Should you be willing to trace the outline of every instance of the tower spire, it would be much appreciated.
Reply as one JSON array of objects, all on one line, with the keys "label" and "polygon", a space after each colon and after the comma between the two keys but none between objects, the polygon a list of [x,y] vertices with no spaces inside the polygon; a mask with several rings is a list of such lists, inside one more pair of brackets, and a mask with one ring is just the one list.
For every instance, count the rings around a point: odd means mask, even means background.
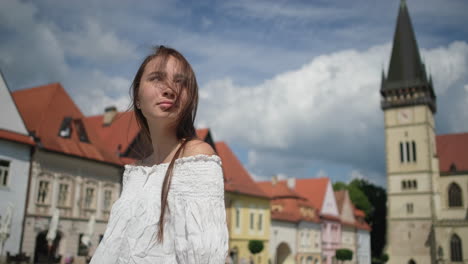
[{"label": "tower spire", "polygon": [[[406,0],[401,0],[394,37],[390,63],[385,81],[382,82],[381,93],[384,98],[390,94],[394,95],[397,93],[407,99],[399,101],[392,101],[392,103],[387,103],[383,99],[382,108],[384,109],[401,106],[420,104],[427,104],[434,113],[436,111],[435,96],[434,91],[427,77],[425,66],[422,61],[407,6]],[[416,98],[406,96],[408,92],[412,93],[427,95],[427,98]]]}]

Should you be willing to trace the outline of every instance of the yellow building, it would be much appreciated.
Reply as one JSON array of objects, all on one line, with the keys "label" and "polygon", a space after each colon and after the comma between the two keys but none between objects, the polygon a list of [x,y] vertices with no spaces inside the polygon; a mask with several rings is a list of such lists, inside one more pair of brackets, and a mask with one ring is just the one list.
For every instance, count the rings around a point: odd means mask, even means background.
[{"label": "yellow building", "polygon": [[[269,198],[258,186],[241,163],[227,145],[225,142],[216,142],[216,150],[222,161],[225,179],[225,193],[227,221],[230,238],[229,243],[230,255],[233,259],[233,263],[248,263],[252,257],[255,263],[267,264],[269,256],[268,247],[269,249],[270,219],[270,202]],[[263,241],[263,250],[254,256],[249,252],[248,245],[250,240],[259,240]]]}]

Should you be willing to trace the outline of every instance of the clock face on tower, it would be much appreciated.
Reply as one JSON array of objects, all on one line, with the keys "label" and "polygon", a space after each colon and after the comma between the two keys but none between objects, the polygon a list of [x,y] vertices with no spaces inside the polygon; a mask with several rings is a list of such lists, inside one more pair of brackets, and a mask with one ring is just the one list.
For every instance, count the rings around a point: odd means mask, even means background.
[{"label": "clock face on tower", "polygon": [[409,109],[400,109],[399,111],[398,109],[397,115],[398,121],[400,124],[404,124],[408,123],[412,121],[412,111]]}]

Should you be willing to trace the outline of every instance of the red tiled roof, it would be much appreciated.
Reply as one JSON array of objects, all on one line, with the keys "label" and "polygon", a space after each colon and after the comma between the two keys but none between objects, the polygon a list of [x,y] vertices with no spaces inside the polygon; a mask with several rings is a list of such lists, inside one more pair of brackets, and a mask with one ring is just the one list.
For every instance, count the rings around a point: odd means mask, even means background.
[{"label": "red tiled roof", "polygon": [[[105,115],[98,115],[87,117],[86,121],[100,136],[103,140],[105,146],[108,151],[114,153],[125,153],[137,137],[141,130],[134,115],[134,111],[128,111],[124,112],[117,112],[111,123],[105,126],[103,120]],[[203,128],[196,131],[197,135],[201,140],[205,140],[209,132],[209,128]],[[133,163],[137,160],[127,157],[120,157],[122,163],[127,164]]]},{"label": "red tiled roof", "polygon": [[103,141],[104,145],[108,151],[115,153],[121,152],[122,153],[126,151],[130,145],[136,138],[140,130],[135,118],[133,110],[126,112],[118,112],[113,119],[111,124],[106,126],[104,125],[103,120],[104,115],[100,115],[92,116],[86,118],[87,123],[99,134]]},{"label": "red tiled roof", "polygon": [[26,144],[29,145],[33,145],[35,144],[32,138],[28,136],[20,134],[6,130],[0,129],[0,139],[4,139],[6,140],[13,141]]},{"label": "red tiled roof", "polygon": [[[273,210],[271,212],[271,217],[273,220],[277,220],[291,222],[307,221],[314,222],[318,223],[320,220],[317,215],[317,212],[310,206],[305,206],[302,204],[300,199],[294,198],[283,198],[279,199],[272,200],[272,205],[281,205],[283,209],[281,211]],[[304,207],[308,207],[315,211],[315,217],[311,217],[302,215],[300,210],[301,206]]]},{"label": "red tiled roof", "polygon": [[246,169],[242,165],[235,155],[225,142],[216,142],[215,144],[217,152],[221,159],[223,166],[223,171],[225,179],[225,191],[234,192],[255,196],[265,198],[269,198],[254,181]]},{"label": "red tiled roof", "polygon": [[[64,89],[59,83],[53,83],[28,89],[20,90],[13,92],[12,95],[21,114],[28,131],[33,132],[40,141],[41,145],[46,149],[67,154],[81,157],[120,165],[120,162],[116,155],[105,150],[99,137],[93,130],[89,128],[84,120],[84,116]],[[71,117],[73,121],[70,123],[71,131],[70,138],[63,138],[58,135],[62,123],[65,117]],[[91,143],[80,141],[77,126],[82,123],[88,138]]]},{"label": "red tiled roof", "polygon": [[359,217],[363,217],[364,218],[366,216],[364,211],[360,210],[355,208],[354,211],[354,215]]},{"label": "red tiled roof", "polygon": [[268,195],[272,198],[278,198],[285,197],[283,198],[289,197],[300,198],[301,196],[293,190],[288,187],[286,181],[279,181],[275,184],[273,185],[271,181],[265,181],[261,182],[257,182],[258,186],[262,189],[264,193]]},{"label": "red tiled roof", "polygon": [[[272,181],[267,181],[263,182],[259,182],[257,183],[263,191],[267,194],[273,199],[272,202],[273,205],[281,205],[284,209],[281,211],[272,210],[272,219],[276,220],[292,222],[306,221],[319,222],[319,217],[318,219],[317,213],[312,204],[306,199],[302,197],[297,193],[293,190],[288,187],[286,181],[279,181],[273,185]],[[310,208],[315,211],[316,218],[314,218],[307,216],[303,216],[300,211],[301,206],[302,207]]]},{"label": "red tiled roof", "polygon": [[309,200],[317,210],[321,211],[327,188],[329,182],[329,178],[323,177],[325,178],[298,179],[296,179],[295,190],[298,193]]},{"label": "red tiled roof", "polygon": [[459,134],[455,134],[439,135],[436,137],[437,147],[437,152],[439,159],[440,172],[450,172],[450,168],[453,163],[458,171],[468,171],[468,133],[461,133]]}]

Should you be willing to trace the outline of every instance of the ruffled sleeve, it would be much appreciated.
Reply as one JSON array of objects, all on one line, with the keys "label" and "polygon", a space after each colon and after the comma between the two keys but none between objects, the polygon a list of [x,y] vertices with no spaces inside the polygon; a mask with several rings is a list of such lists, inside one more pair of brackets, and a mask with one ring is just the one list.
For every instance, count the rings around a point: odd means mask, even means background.
[{"label": "ruffled sleeve", "polygon": [[212,263],[224,263],[228,252],[228,233],[226,221],[226,217],[224,197],[224,186],[221,162],[217,156],[212,156],[216,158],[211,158],[203,157],[207,160],[188,164],[189,168],[187,175],[182,175],[174,186],[174,193],[175,203],[173,215],[175,238],[175,247],[177,262],[187,264],[201,263],[205,264]]}]

